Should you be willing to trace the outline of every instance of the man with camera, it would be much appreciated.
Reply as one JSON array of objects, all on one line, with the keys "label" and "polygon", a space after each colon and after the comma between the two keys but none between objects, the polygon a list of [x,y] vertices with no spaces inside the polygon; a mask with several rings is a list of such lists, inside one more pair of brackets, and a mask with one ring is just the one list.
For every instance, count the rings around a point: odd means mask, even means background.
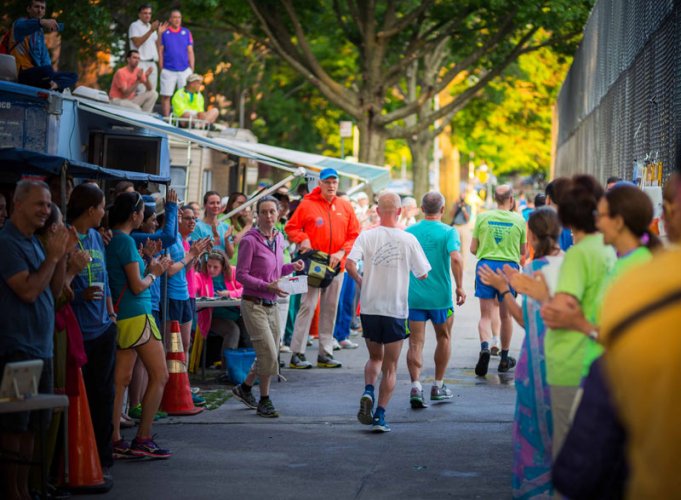
[{"label": "man with camera", "polygon": [[[311,286],[306,294],[302,296],[300,308],[295,323],[291,349],[290,368],[307,369],[313,366],[305,359],[305,350],[307,338],[318,301],[320,301],[319,336],[319,352],[316,365],[321,368],[338,368],[343,365],[333,358],[333,334],[338,305],[339,296],[344,277],[345,261],[359,233],[359,222],[350,203],[336,196],[338,185],[338,172],[332,168],[326,168],[320,172],[320,182],[318,187],[306,195],[286,225],[285,230],[290,241],[297,244],[299,252],[304,253],[314,250],[317,258],[328,256],[328,267],[340,269],[338,273],[330,282],[323,282],[324,288]],[[326,262],[312,261],[318,264],[326,264]]]}]

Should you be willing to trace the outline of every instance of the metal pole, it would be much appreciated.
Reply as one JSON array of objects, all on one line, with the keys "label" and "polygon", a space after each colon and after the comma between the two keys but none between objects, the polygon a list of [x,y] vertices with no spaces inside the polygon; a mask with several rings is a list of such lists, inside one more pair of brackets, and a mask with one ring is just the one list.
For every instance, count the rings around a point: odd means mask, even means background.
[{"label": "metal pole", "polygon": [[61,167],[60,178],[60,184],[61,204],[60,208],[62,212],[63,217],[67,216],[66,215],[66,208],[67,204],[66,195],[66,188],[67,178],[68,164],[65,160]]},{"label": "metal pole", "polygon": [[299,167],[293,174],[263,191],[259,194],[238,207],[237,207],[225,215],[224,218],[228,219],[245,209],[256,204],[259,199],[275,191],[280,187],[296,178],[305,176],[306,172],[305,168]]},{"label": "metal pole", "polygon": [[345,158],[344,145],[345,140],[342,136],[340,139],[340,153],[341,159],[343,159]]}]

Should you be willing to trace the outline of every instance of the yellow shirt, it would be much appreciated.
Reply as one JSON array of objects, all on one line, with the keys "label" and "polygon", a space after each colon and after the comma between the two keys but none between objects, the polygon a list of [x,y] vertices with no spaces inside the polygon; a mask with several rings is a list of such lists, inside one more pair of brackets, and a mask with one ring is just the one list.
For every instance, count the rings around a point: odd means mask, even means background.
[{"label": "yellow shirt", "polygon": [[[601,335],[606,348],[606,368],[616,408],[628,435],[627,456],[631,470],[627,493],[629,499],[668,498],[678,495],[681,490],[681,475],[679,471],[679,447],[681,443],[681,399],[679,395],[681,384],[681,365],[679,358],[681,351],[681,250],[674,250],[656,255],[653,260],[626,273],[613,283],[604,300],[601,321]],[[631,321],[631,315],[643,310],[637,319]]]}]

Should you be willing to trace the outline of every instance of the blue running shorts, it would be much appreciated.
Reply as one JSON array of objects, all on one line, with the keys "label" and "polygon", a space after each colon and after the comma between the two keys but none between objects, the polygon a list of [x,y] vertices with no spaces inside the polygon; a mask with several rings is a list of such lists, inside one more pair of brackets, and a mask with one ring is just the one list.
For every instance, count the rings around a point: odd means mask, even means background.
[{"label": "blue running shorts", "polygon": [[[482,265],[486,265],[494,271],[503,269],[503,267],[507,264],[516,269],[520,269],[520,267],[517,263],[508,261],[500,261],[481,259],[476,266],[475,293],[475,297],[482,299],[499,299],[500,293],[493,287],[484,284],[479,278],[478,271]],[[514,297],[518,294],[513,289],[509,287]]]},{"label": "blue running shorts", "polygon": [[409,309],[409,321],[425,322],[429,320],[435,325],[443,324],[447,322],[447,319],[454,314],[453,308],[447,308],[443,309]]}]

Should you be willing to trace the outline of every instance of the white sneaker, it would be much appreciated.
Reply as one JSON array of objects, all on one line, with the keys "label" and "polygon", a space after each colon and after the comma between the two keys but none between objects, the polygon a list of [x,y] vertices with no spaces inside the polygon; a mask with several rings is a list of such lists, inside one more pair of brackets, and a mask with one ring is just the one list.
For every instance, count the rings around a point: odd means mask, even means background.
[{"label": "white sneaker", "polygon": [[290,347],[284,344],[280,345],[280,352],[285,353],[290,353],[291,351]]},{"label": "white sneaker", "polygon": [[338,351],[342,349],[342,348],[338,341],[334,338],[333,341],[333,349],[334,351]]},{"label": "white sneaker", "polygon": [[348,339],[342,340],[339,344],[342,349],[355,349],[359,347],[359,345],[358,344],[353,342]]}]

